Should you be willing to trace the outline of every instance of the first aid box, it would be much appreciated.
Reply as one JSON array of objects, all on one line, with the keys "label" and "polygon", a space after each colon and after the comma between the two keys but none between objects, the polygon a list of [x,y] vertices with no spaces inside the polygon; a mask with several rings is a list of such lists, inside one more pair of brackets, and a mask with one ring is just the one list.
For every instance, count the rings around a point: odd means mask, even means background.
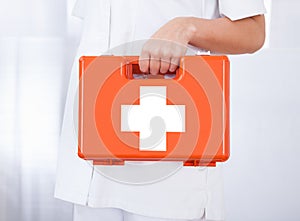
[{"label": "first aid box", "polygon": [[227,56],[196,55],[182,57],[178,69],[173,73],[160,74],[156,76],[140,72],[138,56],[84,56],[80,58],[79,67],[78,140],[78,156],[84,159],[91,160],[97,165],[123,165],[125,161],[182,161],[185,166],[215,166],[217,162],[225,162],[229,157],[229,61]]}]

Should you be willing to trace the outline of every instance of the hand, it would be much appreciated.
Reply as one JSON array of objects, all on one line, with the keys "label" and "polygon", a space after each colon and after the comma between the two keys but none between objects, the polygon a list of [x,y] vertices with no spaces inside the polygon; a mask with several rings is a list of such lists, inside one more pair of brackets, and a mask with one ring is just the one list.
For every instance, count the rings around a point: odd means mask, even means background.
[{"label": "hand", "polygon": [[152,75],[156,75],[159,73],[163,74],[169,71],[174,72],[177,68],[179,64],[181,57],[185,55],[187,49],[187,45],[193,33],[193,29],[188,22],[188,18],[183,18],[179,17],[170,21],[163,26],[147,41],[143,47],[141,55],[139,60],[140,70],[145,73],[151,73]]}]

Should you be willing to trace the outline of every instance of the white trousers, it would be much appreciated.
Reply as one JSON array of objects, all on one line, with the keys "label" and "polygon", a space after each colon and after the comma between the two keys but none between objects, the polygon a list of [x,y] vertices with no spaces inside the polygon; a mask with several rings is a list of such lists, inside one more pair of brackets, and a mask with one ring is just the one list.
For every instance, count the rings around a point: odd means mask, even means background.
[{"label": "white trousers", "polygon": [[74,206],[74,212],[73,221],[205,221],[202,219],[187,220],[179,219],[169,219],[153,218],[139,215],[127,212],[123,210],[115,208],[92,208],[83,206],[75,205]]}]

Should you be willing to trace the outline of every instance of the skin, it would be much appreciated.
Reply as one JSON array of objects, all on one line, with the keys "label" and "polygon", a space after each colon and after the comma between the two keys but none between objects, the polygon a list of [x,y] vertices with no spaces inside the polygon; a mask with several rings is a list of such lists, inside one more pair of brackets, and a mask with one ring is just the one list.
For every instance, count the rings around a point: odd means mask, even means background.
[{"label": "skin", "polygon": [[265,38],[265,20],[263,15],[260,15],[234,21],[232,21],[226,17],[211,20],[192,17],[178,17],[170,21],[160,28],[145,44],[142,50],[139,61],[140,68],[142,72],[149,73],[156,76],[159,72],[163,74],[169,71],[175,71],[179,63],[181,57],[185,55],[188,44],[210,51],[226,54],[238,54],[253,53],[258,50],[263,46]]}]

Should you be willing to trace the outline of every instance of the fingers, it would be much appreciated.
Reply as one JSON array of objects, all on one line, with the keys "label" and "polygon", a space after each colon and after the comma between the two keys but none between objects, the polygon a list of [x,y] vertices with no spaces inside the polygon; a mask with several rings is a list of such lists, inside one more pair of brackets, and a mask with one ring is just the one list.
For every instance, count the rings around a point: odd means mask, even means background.
[{"label": "fingers", "polygon": [[173,72],[176,70],[179,64],[181,56],[185,56],[186,49],[181,46],[176,45],[176,43],[172,43],[161,40],[154,39],[150,39],[144,46],[142,52],[140,56],[139,61],[140,70],[145,73],[149,73],[153,75],[156,75],[160,73],[163,74],[167,73],[168,71]]},{"label": "fingers", "polygon": [[160,73],[164,74],[168,72],[170,68],[170,64],[171,60],[170,58],[161,58],[160,63]]},{"label": "fingers", "polygon": [[148,41],[144,46],[141,54],[139,60],[140,70],[145,73],[149,73],[153,75],[155,75],[159,74],[161,66],[161,56],[158,44],[153,40],[154,41]]},{"label": "fingers", "polygon": [[159,58],[151,57],[150,60],[149,65],[150,63],[150,72],[152,75],[156,75],[159,74],[160,70],[161,62]]},{"label": "fingers", "polygon": [[[145,54],[142,56],[141,54],[139,61],[140,70],[144,73],[149,73],[153,75],[156,75],[160,73],[165,73],[169,70],[168,69],[165,71],[167,65],[161,65],[161,61],[160,60],[160,59],[152,57],[150,59],[150,56],[145,56]],[[161,66],[164,68],[162,69],[161,70]]]},{"label": "fingers", "polygon": [[180,61],[180,57],[173,57],[170,62],[169,72],[170,70],[170,72],[174,72],[177,68],[179,65]]},{"label": "fingers", "polygon": [[139,66],[141,71],[145,73],[149,73],[149,68],[150,64],[149,61],[150,57],[150,53],[146,50],[143,50],[139,58]]}]

